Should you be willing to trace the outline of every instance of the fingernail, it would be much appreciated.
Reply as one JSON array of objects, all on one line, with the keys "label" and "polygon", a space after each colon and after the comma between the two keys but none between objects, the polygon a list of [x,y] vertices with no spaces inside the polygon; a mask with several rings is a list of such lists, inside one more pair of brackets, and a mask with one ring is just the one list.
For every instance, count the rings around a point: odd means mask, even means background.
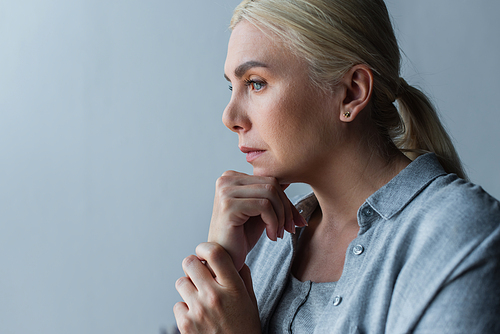
[{"label": "fingernail", "polygon": [[293,217],[292,219],[287,222],[287,228],[286,230],[291,233],[293,229],[294,223]]},{"label": "fingernail", "polygon": [[308,226],[308,224],[307,220],[303,217],[301,215],[302,225],[304,226]]},{"label": "fingernail", "polygon": [[278,233],[278,237],[281,239],[283,239],[284,235],[284,226],[282,226],[281,228],[280,226]]}]

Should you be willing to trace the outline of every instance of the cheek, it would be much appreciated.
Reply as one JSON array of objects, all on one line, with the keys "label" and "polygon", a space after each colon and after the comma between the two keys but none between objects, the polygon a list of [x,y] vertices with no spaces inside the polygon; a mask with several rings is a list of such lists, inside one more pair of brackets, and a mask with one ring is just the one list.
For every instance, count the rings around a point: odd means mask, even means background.
[{"label": "cheek", "polygon": [[298,104],[282,101],[273,106],[272,113],[268,115],[267,119],[265,120],[267,124],[269,133],[274,139],[282,145],[286,146],[289,142],[294,140],[301,131],[305,123],[307,122],[306,111],[301,110]]},{"label": "cheek", "polygon": [[297,116],[298,104],[290,98],[284,97],[278,98],[279,94],[275,94],[267,99],[259,101],[260,103],[255,105],[252,122],[254,126],[258,127],[261,136],[266,137],[266,139],[275,142],[290,136],[299,129],[304,120]]},{"label": "cheek", "polygon": [[327,104],[324,96],[315,91],[311,90],[305,92],[300,88],[289,85],[266,100],[261,100],[255,111],[260,125],[260,135],[271,145],[284,150],[291,149],[295,150],[300,149],[315,149],[324,142],[330,142],[333,134],[335,133],[335,112],[332,107]]},{"label": "cheek", "polygon": [[305,94],[301,96],[297,94],[295,98],[285,101],[281,104],[280,109],[282,111],[283,127],[292,131],[296,131],[296,135],[305,131],[310,134],[321,130],[326,127],[326,128],[334,122],[333,113],[328,106],[323,103],[320,103],[320,97],[315,94]]},{"label": "cheek", "polygon": [[266,118],[262,120],[265,127],[262,132],[266,136],[265,140],[280,160],[286,160],[296,153],[306,150],[305,146],[313,141],[312,132],[316,130],[310,123],[311,119],[308,110],[304,110],[303,107],[295,103],[281,103],[274,106],[272,112],[268,114]]},{"label": "cheek", "polygon": [[297,101],[289,106],[289,110],[293,110],[293,117],[289,117],[288,121],[285,126],[289,135],[288,142],[283,144],[291,146],[305,154],[314,154],[327,151],[337,142],[337,137],[339,132],[337,128],[338,124],[334,108],[323,103],[318,103],[318,100],[314,101],[310,99],[305,99],[301,101]]}]

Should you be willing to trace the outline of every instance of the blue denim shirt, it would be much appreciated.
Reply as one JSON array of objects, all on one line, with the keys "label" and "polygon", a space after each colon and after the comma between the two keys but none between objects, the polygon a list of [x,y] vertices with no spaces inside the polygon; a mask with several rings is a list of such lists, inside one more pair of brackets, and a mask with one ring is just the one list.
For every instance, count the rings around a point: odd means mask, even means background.
[{"label": "blue denim shirt", "polygon": [[[314,333],[500,333],[500,203],[489,195],[480,187],[465,181],[452,174],[446,174],[433,154],[426,154],[418,158],[388,183],[368,198],[358,211],[357,217],[360,228],[358,235],[348,247],[342,275],[333,292]],[[251,269],[263,331],[267,333],[268,324],[285,286],[292,264],[297,237],[289,234],[277,242],[270,241],[264,234],[247,257],[247,263]],[[298,202],[297,207],[308,218],[318,204],[313,193]]]}]

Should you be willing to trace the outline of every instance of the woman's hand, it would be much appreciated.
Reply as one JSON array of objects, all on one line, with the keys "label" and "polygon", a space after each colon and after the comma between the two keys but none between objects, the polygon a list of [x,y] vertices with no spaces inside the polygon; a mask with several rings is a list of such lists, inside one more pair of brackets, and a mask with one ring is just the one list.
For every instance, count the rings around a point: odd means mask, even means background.
[{"label": "woman's hand", "polygon": [[275,178],[254,176],[227,170],[217,181],[213,212],[210,227],[208,241],[219,243],[231,256],[237,271],[243,267],[246,256],[258,240],[265,228],[268,237],[274,241],[278,238],[282,238],[285,230],[291,233],[295,233],[295,226],[302,226],[307,225],[305,221],[286,196],[284,189],[289,185],[280,185]]},{"label": "woman's hand", "polygon": [[[215,243],[202,243],[196,249],[197,257],[193,255],[185,258],[182,265],[186,276],[177,280],[176,288],[185,302],[178,302],[174,307],[174,312],[179,330],[182,334],[199,333],[260,333],[260,323],[256,299],[253,290],[249,267],[245,265],[238,274],[229,254],[219,245]],[[212,273],[202,261],[206,261],[210,266]]]}]

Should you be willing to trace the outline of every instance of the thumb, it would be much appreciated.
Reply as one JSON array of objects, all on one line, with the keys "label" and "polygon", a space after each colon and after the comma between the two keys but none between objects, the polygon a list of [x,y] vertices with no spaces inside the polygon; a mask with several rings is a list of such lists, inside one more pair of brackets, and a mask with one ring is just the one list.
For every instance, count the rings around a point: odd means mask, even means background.
[{"label": "thumb", "polygon": [[242,279],[244,283],[251,300],[253,304],[257,307],[257,302],[253,288],[253,285],[251,276],[251,272],[249,268],[245,263],[242,268],[239,272],[240,276]]}]

